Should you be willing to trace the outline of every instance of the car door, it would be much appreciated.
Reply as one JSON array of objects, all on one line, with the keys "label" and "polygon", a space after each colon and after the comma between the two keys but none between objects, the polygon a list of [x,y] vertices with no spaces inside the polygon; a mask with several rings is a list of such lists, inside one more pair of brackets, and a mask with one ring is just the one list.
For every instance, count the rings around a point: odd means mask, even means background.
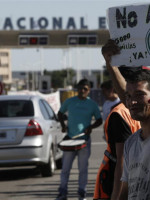
[{"label": "car door", "polygon": [[49,104],[44,100],[42,100],[42,101],[45,106],[45,108],[46,108],[49,115],[50,119],[52,122],[53,129],[54,131],[54,135],[55,145],[56,145],[61,141],[63,137],[63,133],[61,132],[61,128],[60,123],[57,118],[53,110]]}]

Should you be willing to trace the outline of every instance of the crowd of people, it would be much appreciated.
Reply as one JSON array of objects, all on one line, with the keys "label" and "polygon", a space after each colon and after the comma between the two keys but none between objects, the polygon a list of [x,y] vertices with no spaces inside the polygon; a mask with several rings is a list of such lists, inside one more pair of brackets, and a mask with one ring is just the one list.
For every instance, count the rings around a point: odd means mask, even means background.
[{"label": "crowd of people", "polygon": [[[149,157],[150,141],[150,70],[148,67],[138,66],[119,66],[121,67],[111,66],[111,60],[112,56],[121,53],[119,48],[113,40],[109,40],[102,48],[102,53],[106,62],[106,66],[111,76],[111,80],[104,82],[101,86],[102,91],[106,99],[105,103],[102,110],[103,116],[101,116],[98,105],[88,97],[90,90],[90,82],[86,79],[82,79],[78,84],[78,96],[67,99],[62,105],[59,111],[58,115],[62,128],[62,132],[68,133],[64,140],[69,140],[73,138],[81,139],[86,141],[86,147],[75,151],[64,151],[63,156],[63,164],[60,179],[59,194],[56,200],[67,200],[68,188],[68,181],[73,161],[77,155],[78,160],[79,180],[78,192],[79,200],[86,200],[88,173],[88,161],[91,151],[91,137],[92,129],[100,126],[104,121],[104,132],[107,144],[107,148],[104,151],[104,156],[101,164],[98,170],[97,177],[95,181],[95,188],[93,192],[93,199],[96,200],[102,199],[117,200],[150,200],[150,161]],[[64,115],[67,111],[68,117],[67,125],[64,119]],[[94,116],[95,121],[91,120]],[[78,138],[81,133],[82,136]]]}]

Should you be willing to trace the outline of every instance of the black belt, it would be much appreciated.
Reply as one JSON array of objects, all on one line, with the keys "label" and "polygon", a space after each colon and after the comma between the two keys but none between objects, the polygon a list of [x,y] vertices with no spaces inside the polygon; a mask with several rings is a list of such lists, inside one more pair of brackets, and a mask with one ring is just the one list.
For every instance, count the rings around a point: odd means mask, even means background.
[{"label": "black belt", "polygon": [[112,156],[108,150],[105,150],[104,154],[111,160],[116,163],[117,159],[113,156]]}]

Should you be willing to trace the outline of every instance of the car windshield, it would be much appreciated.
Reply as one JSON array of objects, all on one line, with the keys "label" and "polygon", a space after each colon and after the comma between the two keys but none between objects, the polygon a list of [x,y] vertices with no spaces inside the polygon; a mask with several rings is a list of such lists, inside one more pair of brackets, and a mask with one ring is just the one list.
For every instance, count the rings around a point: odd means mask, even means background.
[{"label": "car windshield", "polygon": [[0,101],[0,118],[5,117],[22,117],[33,116],[34,114],[34,110],[32,101],[28,100],[4,100]]}]

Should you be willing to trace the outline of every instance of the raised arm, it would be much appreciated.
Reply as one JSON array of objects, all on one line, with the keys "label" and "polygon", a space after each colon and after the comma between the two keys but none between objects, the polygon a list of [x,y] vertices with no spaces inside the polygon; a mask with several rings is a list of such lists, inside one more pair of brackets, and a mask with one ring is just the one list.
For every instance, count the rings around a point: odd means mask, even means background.
[{"label": "raised arm", "polygon": [[126,86],[126,82],[124,78],[121,74],[118,68],[119,67],[113,66],[111,66],[111,58],[112,56],[120,53],[120,49],[115,43],[113,40],[108,40],[108,41],[102,48],[102,53],[104,58],[106,62],[106,66],[108,71],[109,71],[110,74],[115,88],[117,92],[119,97],[124,104],[126,105],[125,94]]}]

